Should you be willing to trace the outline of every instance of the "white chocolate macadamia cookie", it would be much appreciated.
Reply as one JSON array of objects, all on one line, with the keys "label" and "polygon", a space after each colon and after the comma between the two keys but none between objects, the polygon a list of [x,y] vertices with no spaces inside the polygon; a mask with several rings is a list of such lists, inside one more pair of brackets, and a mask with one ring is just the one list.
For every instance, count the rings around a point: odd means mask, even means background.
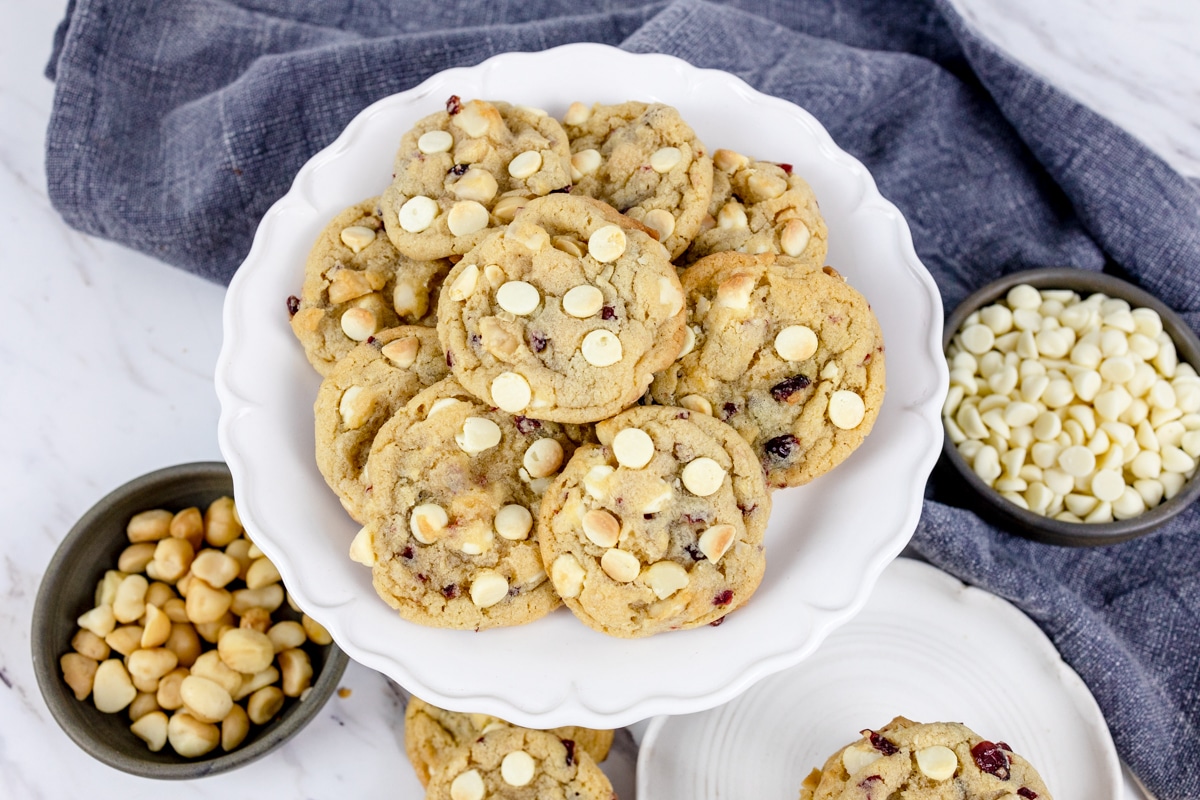
[{"label": "white chocolate macadamia cookie", "polygon": [[463,258],[450,274],[438,308],[438,331],[454,376],[478,397],[506,411],[540,419],[579,423],[602,420],[633,404],[644,393],[655,373],[671,363],[683,343],[684,298],[678,277],[661,244],[611,208],[590,198],[558,194],[530,201],[505,230],[493,234]]},{"label": "white chocolate macadamia cookie", "polygon": [[463,101],[452,95],[444,110],[422,119],[403,137],[396,156],[394,181],[381,199],[386,232],[399,251],[417,258],[439,258],[467,252],[495,229],[508,223],[515,212],[527,199],[569,189],[569,149],[566,133],[557,121],[539,109],[481,100]]},{"label": "white chocolate macadamia cookie", "polygon": [[544,496],[537,528],[543,559],[555,588],[568,606],[588,626],[614,636],[630,638],[714,623],[746,602],[756,590],[764,572],[763,537],[771,505],[761,468],[749,445],[731,427],[702,413],[666,406],[637,406],[595,426],[600,444],[581,446]]}]

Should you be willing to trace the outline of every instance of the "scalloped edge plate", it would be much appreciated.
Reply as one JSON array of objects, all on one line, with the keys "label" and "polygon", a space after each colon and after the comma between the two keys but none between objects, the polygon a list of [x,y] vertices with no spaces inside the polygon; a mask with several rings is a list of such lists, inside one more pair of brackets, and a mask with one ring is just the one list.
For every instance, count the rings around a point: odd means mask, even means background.
[{"label": "scalloped edge plate", "polygon": [[867,727],[877,728],[899,714],[923,722],[960,721],[984,737],[1007,742],[1036,767],[1057,800],[1119,800],[1124,794],[1120,763],[1104,717],[1084,682],[1062,659],[1046,635],[1017,608],[994,594],[969,586],[923,562],[901,558],[886,569],[865,608],[854,620],[831,635],[810,659],[761,682],[729,704],[699,714],[654,719],[647,728],[639,755],[637,796],[659,800],[696,800],[713,797],[795,797],[805,776]]},{"label": "scalloped edge plate", "polygon": [[[572,724],[613,728],[658,714],[690,713],[727,701],[763,678],[800,661],[863,605],[878,575],[909,541],[920,515],[924,485],[942,447],[940,408],[949,381],[941,350],[943,311],[937,287],[915,253],[907,225],[897,208],[882,198],[864,165],[840,150],[814,117],[791,103],[763,95],[728,73],[697,69],[674,57],[627,53],[605,45],[573,44],[542,52],[502,54],[473,67],[446,70],[409,91],[380,100],[362,111],[338,138],[301,168],[290,190],[263,216],[250,253],[230,285],[224,309],[224,340],[216,371],[220,446],[233,474],[241,519],[260,548],[275,562],[299,605],[320,620],[351,658],[382,672],[430,702],[452,709],[493,714],[533,728]],[[348,560],[348,547],[357,530],[315,468],[312,405],[320,382],[289,329],[284,300],[299,289],[307,251],[334,213],[387,187],[399,138],[417,120],[441,108],[450,93],[534,105],[560,116],[574,99],[611,103],[634,99],[674,104],[706,143],[791,163],[815,189],[830,229],[829,261],[872,302],[887,341],[890,385],[872,435],[841,467],[809,485],[778,493],[767,536],[767,573],[756,596],[722,625],[631,641],[607,637],[580,624],[565,608],[527,626],[476,633],[421,627],[400,619],[374,592],[368,570]]]}]

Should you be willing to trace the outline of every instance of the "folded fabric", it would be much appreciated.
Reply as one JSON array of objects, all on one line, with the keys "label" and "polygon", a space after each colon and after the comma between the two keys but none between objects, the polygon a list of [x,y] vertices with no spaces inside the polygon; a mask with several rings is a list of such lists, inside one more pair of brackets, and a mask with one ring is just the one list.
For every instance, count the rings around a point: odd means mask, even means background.
[{"label": "folded fabric", "polygon": [[[217,281],[227,282],[247,252],[258,220],[308,158],[330,142],[362,107],[449,67],[471,65],[502,51],[543,49],[573,41],[605,42],[638,52],[661,52],[736,74],[763,92],[793,101],[814,113],[841,146],[868,165],[881,190],[907,217],[918,253],[936,279],[948,310],[995,275],[1036,266],[1065,265],[1120,273],[1145,287],[1200,326],[1200,192],[1129,136],[1017,65],[972,31],[944,0],[852,0],[781,3],[610,0],[391,4],[376,0],[74,0],[58,33],[48,73],[58,84],[46,148],[50,198],[69,223]],[[1158,798],[1200,798],[1200,637],[1200,558],[1195,507],[1152,536],[1104,549],[1077,550],[1032,543],[993,527],[964,509],[953,483],[934,475],[913,547],[929,561],[1018,605],[1045,630],[1094,692],[1123,759]]]}]

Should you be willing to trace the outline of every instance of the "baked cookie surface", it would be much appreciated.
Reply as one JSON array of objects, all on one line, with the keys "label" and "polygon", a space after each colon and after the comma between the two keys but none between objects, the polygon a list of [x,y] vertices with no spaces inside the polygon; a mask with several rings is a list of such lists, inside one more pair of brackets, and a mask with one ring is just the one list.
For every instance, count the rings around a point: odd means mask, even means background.
[{"label": "baked cookie surface", "polygon": [[526,199],[569,189],[569,148],[566,134],[559,122],[539,109],[475,99],[466,102],[452,95],[445,110],[425,117],[403,136],[395,160],[395,177],[380,201],[387,233],[399,251],[415,258],[439,258],[466,253],[492,231],[510,221],[512,211]]},{"label": "baked cookie surface", "polygon": [[322,382],[314,405],[316,458],[319,470],[350,516],[361,523],[365,518],[365,493],[370,482],[364,474],[368,455],[376,434],[392,415],[420,391],[446,377],[449,373],[435,328],[421,326],[400,326],[378,332],[346,354]]},{"label": "baked cookie surface", "polygon": [[732,251],[752,254],[771,253],[786,255],[816,266],[823,266],[827,251],[827,227],[819,209],[815,195],[809,184],[788,165],[750,159],[731,150],[721,149],[714,153],[714,191],[705,223],[680,261],[689,264],[715,252]]},{"label": "baked cookie surface", "polygon": [[759,464],[748,444],[729,426],[699,412],[663,406],[637,406],[595,426],[599,444],[581,446],[544,496],[537,527],[543,559],[554,585],[567,606],[587,625],[610,635],[630,638],[713,623],[746,602],[760,584],[766,562],[762,545],[771,503]]},{"label": "baked cookie surface", "polygon": [[865,730],[862,738],[833,754],[821,770],[814,770],[801,787],[800,800],[867,800],[872,797],[902,797],[911,800],[1053,800],[1038,772],[1004,743],[987,741],[962,724],[945,722],[921,723],[898,717],[877,731]]},{"label": "baked cookie surface", "polygon": [[377,433],[367,463],[371,484],[362,543],[355,552],[370,552],[376,591],[407,620],[437,627],[476,629],[521,624],[541,617],[560,604],[544,571],[533,527],[542,491],[586,434],[581,428],[522,418],[480,402],[450,377],[416,395]]},{"label": "baked cookie surface", "polygon": [[377,331],[404,324],[434,325],[432,313],[436,308],[438,287],[452,265],[446,260],[415,260],[400,255],[385,236],[377,198],[371,198],[341,212],[321,232],[308,257],[300,297],[289,298],[290,323],[310,363],[323,377],[331,373],[338,360]]},{"label": "baked cookie surface", "polygon": [[488,797],[500,800],[616,800],[612,785],[586,750],[579,748],[568,749],[559,737],[549,732],[505,726],[485,733],[470,744],[452,751],[431,778],[427,788],[426,800],[483,800]]},{"label": "baked cookie surface", "polygon": [[530,201],[505,230],[493,234],[461,260],[450,273],[438,306],[438,331],[455,377],[478,397],[508,411],[542,419],[581,423],[607,418],[632,404],[645,392],[655,373],[671,363],[683,342],[684,298],[678,277],[662,246],[636,224],[606,205],[589,198],[558,194]]},{"label": "baked cookie surface", "polygon": [[713,187],[713,165],[705,147],[675,108],[662,104],[631,101],[615,105],[595,104],[590,108],[580,103],[572,104],[564,117],[564,127],[570,140],[572,192],[600,199],[656,231],[672,259],[683,253],[699,230],[709,206]]},{"label": "baked cookie surface", "polygon": [[716,253],[689,267],[680,277],[688,300],[690,338],[676,363],[658,374],[650,390],[655,402],[700,410],[732,425],[752,445],[766,472],[770,487],[801,485],[839,465],[870,433],[885,394],[885,371],[882,333],[867,301],[831,268],[819,268],[788,256]]},{"label": "baked cookie surface", "polygon": [[[413,696],[406,707],[404,727],[406,752],[422,785],[427,785],[432,774],[437,771],[448,756],[459,747],[469,745],[482,735],[498,728],[517,727],[499,718],[483,714],[470,714],[450,711],[436,707]],[[603,761],[607,756],[613,740],[614,731],[568,726],[548,730],[562,741],[567,749],[582,748],[597,762]]]}]

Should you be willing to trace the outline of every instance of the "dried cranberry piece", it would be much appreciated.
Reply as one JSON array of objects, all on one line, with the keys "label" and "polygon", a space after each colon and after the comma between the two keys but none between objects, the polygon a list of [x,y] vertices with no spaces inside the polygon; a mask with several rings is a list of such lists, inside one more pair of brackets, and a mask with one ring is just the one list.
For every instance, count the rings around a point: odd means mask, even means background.
[{"label": "dried cranberry piece", "polygon": [[644,521],[645,520],[650,520],[654,519],[655,515],[652,513],[645,513],[647,514],[643,514]]},{"label": "dried cranberry piece", "polygon": [[731,402],[725,402],[722,407],[722,420],[726,421],[735,414],[738,413],[738,406]]},{"label": "dried cranberry piece", "polygon": [[513,418],[515,426],[523,434],[528,435],[541,428],[541,422],[533,419],[518,415]]},{"label": "dried cranberry piece", "polygon": [[569,766],[574,762],[575,742],[570,739],[560,739],[566,750],[566,765]]},{"label": "dried cranberry piece", "polygon": [[789,434],[785,434],[773,438],[764,443],[764,452],[776,460],[783,461],[787,460],[792,454],[799,444],[798,438]]},{"label": "dried cranberry piece", "polygon": [[616,315],[615,309],[611,306],[606,305],[601,308],[601,318],[604,320],[612,320]]},{"label": "dried cranberry piece", "polygon": [[465,164],[459,163],[461,164],[456,164],[447,172],[455,176],[461,176],[465,174],[469,167]]},{"label": "dried cranberry piece", "polygon": [[533,351],[538,353],[543,352],[547,345],[548,339],[544,335],[536,331],[530,331],[530,346]]},{"label": "dried cranberry piece", "polygon": [[857,786],[865,791],[870,791],[870,784],[878,781],[882,781],[882,777],[879,775],[872,775],[863,779]]},{"label": "dried cranberry piece", "polygon": [[481,346],[482,340],[481,335],[472,333],[470,337],[470,342],[473,347],[477,348]]},{"label": "dried cranberry piece", "polygon": [[691,524],[706,523],[708,520],[707,515],[702,513],[699,514],[685,513],[682,518]]},{"label": "dried cranberry piece", "polygon": [[1022,787],[1018,789],[1017,794],[1029,800],[1036,800],[1038,794],[1032,790],[1026,787]]},{"label": "dried cranberry piece", "polygon": [[868,736],[873,747],[885,756],[889,756],[899,752],[899,748],[880,733],[868,729],[861,731],[861,735]]},{"label": "dried cranberry piece", "polygon": [[449,350],[446,353],[446,363],[448,367],[452,367],[454,362],[452,354]]},{"label": "dried cranberry piece", "polygon": [[458,593],[458,588],[456,584],[450,584],[445,586],[441,590],[441,592],[446,599],[452,599],[456,597]]},{"label": "dried cranberry piece", "polygon": [[730,589],[725,589],[714,597],[712,604],[716,606],[723,606],[727,605],[732,601],[734,592]]},{"label": "dried cranberry piece", "polygon": [[721,625],[727,617],[723,616],[716,619],[709,623],[709,627],[717,627]]},{"label": "dried cranberry piece", "polygon": [[427,583],[429,579],[428,576],[422,573],[417,573],[416,577],[423,583]]},{"label": "dried cranberry piece", "polygon": [[550,191],[551,194],[556,193],[570,193],[573,188],[573,184],[566,184],[568,185],[554,189]]},{"label": "dried cranberry piece", "polygon": [[452,116],[458,114],[461,110],[461,98],[457,95],[451,95],[446,102],[446,111]]},{"label": "dried cranberry piece", "polygon": [[401,553],[401,557],[406,559],[410,559],[414,557],[414,552],[412,546],[407,546]]},{"label": "dried cranberry piece", "polygon": [[791,175],[793,172],[793,165],[788,163],[779,163],[778,165],[787,175]]},{"label": "dried cranberry piece", "polygon": [[808,387],[811,383],[811,379],[804,375],[794,375],[771,387],[770,392],[773,398],[778,402],[793,402],[792,397],[797,393]]},{"label": "dried cranberry piece", "polygon": [[704,556],[695,543],[690,543],[684,547],[685,552],[691,557],[693,561],[698,561],[705,557]]},{"label": "dried cranberry piece", "polygon": [[1010,776],[1009,761],[1003,749],[989,741],[981,741],[971,749],[972,756],[979,769],[993,775],[1002,780],[1008,780]]},{"label": "dried cranberry piece", "polygon": [[753,503],[748,506],[745,506],[740,503],[739,502],[738,507],[741,512],[743,516],[747,516],[753,513],[757,508],[757,503]]},{"label": "dried cranberry piece", "polygon": [[1002,741],[995,742],[996,746],[1008,752],[1013,752],[1011,747],[1007,743]]},{"label": "dried cranberry piece", "polygon": [[286,304],[290,317],[294,316],[300,310],[300,300],[296,295],[292,295],[287,298]]}]

